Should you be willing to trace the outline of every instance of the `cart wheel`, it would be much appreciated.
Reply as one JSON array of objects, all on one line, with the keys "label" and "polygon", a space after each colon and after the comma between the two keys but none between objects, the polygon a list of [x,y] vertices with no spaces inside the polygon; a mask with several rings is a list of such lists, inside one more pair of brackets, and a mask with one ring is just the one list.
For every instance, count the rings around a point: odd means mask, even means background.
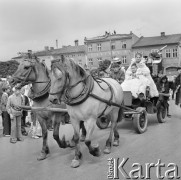
[{"label": "cart wheel", "polygon": [[141,133],[140,134],[145,132],[147,129],[148,120],[147,117],[147,113],[145,109],[146,108],[138,107],[136,110],[140,112],[139,114],[134,114],[133,117],[133,123],[137,133]]},{"label": "cart wheel", "polygon": [[165,107],[161,106],[158,108],[157,114],[157,118],[159,123],[165,123],[166,121],[166,117],[167,109]]},{"label": "cart wheel", "polygon": [[97,119],[96,123],[99,128],[102,129],[106,129],[108,126],[110,122],[110,116],[108,115],[109,116],[104,116]]}]

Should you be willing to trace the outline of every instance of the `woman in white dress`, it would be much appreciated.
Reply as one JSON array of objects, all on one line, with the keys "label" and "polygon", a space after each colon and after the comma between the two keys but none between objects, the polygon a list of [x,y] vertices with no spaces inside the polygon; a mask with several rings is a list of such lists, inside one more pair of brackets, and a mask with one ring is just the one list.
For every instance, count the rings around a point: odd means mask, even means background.
[{"label": "woman in white dress", "polygon": [[[150,97],[155,97],[159,95],[158,92],[157,88],[150,74],[150,70],[149,69],[145,64],[144,59],[142,59],[142,55],[141,53],[137,53],[135,57],[136,58],[133,58],[129,67],[126,72],[125,80],[122,84],[123,91],[131,91],[134,97],[137,98],[140,93],[142,93],[145,95],[147,86],[150,90]],[[138,78],[131,81],[133,82],[130,82],[127,80],[131,78],[134,73],[132,68],[134,67],[136,67],[136,71],[135,73],[137,77]],[[132,64],[134,66],[132,67]]]}]

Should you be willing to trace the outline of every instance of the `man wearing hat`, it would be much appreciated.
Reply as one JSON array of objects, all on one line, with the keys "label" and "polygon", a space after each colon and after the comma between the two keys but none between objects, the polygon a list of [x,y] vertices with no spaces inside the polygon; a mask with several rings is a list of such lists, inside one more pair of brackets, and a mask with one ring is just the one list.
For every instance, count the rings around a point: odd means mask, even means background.
[{"label": "man wearing hat", "polygon": [[18,107],[24,105],[24,101],[21,95],[21,88],[19,84],[17,84],[14,88],[14,93],[10,96],[9,96],[6,108],[7,108],[8,113],[10,114],[11,122],[11,135],[10,142],[12,143],[16,143],[18,139],[18,141],[23,141],[21,130],[21,124],[22,110]]},{"label": "man wearing hat", "polygon": [[120,84],[124,81],[125,77],[125,72],[121,69],[119,64],[116,62],[112,64],[111,67],[112,70],[110,76],[112,78],[119,82]]}]

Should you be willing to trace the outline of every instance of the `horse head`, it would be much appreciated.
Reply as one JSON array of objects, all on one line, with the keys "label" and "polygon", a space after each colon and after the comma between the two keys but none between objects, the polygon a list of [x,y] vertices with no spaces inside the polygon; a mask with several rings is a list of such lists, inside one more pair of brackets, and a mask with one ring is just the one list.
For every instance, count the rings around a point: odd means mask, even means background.
[{"label": "horse head", "polygon": [[78,82],[81,80],[85,73],[85,71],[79,65],[75,63],[73,59],[65,59],[62,55],[62,57],[61,59],[53,60],[51,66],[51,86],[49,95],[49,99],[52,103],[56,103],[59,101],[61,101],[61,97],[62,97],[64,93],[67,88],[71,88],[73,86]]},{"label": "horse head", "polygon": [[[18,83],[20,83],[22,87],[23,86],[31,83],[32,84],[36,82],[38,80],[41,73],[41,72],[45,71],[45,66],[43,66],[43,65],[35,55],[34,57],[30,58],[29,57],[25,57],[20,63],[17,70],[13,75],[10,81],[11,84],[14,85]],[[48,73],[47,71],[47,75],[48,77]]]}]

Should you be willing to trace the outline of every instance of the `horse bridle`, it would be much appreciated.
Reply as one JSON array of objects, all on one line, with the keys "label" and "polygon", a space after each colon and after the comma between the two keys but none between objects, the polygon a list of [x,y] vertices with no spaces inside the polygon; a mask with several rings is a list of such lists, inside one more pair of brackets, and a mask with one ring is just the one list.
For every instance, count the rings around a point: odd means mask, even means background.
[{"label": "horse bridle", "polygon": [[[35,81],[31,82],[33,81],[27,81],[28,78],[33,69],[35,64],[33,64],[35,63],[30,60],[26,59],[26,61],[30,62],[30,67],[29,65],[30,69],[25,78],[24,79],[23,83],[27,84],[32,83],[30,84],[39,83],[50,83],[51,80],[47,81],[36,81],[37,77],[37,73],[35,69],[34,68],[35,77]],[[28,83],[25,83],[26,82]]]},{"label": "horse bridle", "polygon": [[[68,72],[66,70],[65,72],[65,82],[63,86],[63,89],[59,91],[55,92],[49,92],[50,95],[56,95],[61,93],[68,92],[68,91],[82,82],[84,82],[86,78],[84,78],[72,85],[69,85],[70,81],[70,77]],[[61,71],[60,67],[58,66],[55,67],[57,68]]]}]

